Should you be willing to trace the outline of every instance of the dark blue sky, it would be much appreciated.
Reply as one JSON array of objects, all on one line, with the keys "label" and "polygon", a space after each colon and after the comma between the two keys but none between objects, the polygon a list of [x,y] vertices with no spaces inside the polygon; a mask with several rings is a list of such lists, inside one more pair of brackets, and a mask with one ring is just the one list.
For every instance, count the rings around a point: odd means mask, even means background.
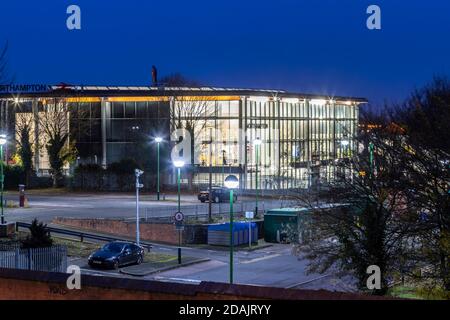
[{"label": "dark blue sky", "polygon": [[[435,74],[450,75],[450,0],[370,0],[259,0],[143,1],[61,0],[19,1],[5,0],[0,3],[0,41],[8,40],[10,45],[9,58],[10,69],[18,83],[56,83],[63,82],[81,84],[149,84],[151,65],[155,63],[161,75],[176,72],[210,85],[238,87],[279,88],[300,92],[360,96],[366,97],[376,103],[401,100],[414,88],[428,82]],[[71,4],[80,5],[82,12],[82,30],[70,32],[66,27],[66,7]],[[371,4],[378,4],[382,10],[382,31],[371,31],[366,28],[366,8]]]}]

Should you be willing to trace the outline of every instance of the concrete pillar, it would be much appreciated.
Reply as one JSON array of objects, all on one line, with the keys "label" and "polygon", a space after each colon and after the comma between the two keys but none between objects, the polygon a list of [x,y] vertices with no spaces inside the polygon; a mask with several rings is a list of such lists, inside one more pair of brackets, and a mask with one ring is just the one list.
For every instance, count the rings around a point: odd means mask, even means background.
[{"label": "concrete pillar", "polygon": [[39,119],[38,100],[33,98],[32,103],[32,109],[34,124],[34,167],[37,175],[39,172],[40,166],[39,139]]},{"label": "concrete pillar", "polygon": [[101,98],[101,131],[102,151],[102,167],[106,169],[107,163],[107,156],[106,135],[106,108],[107,104],[105,98]]}]

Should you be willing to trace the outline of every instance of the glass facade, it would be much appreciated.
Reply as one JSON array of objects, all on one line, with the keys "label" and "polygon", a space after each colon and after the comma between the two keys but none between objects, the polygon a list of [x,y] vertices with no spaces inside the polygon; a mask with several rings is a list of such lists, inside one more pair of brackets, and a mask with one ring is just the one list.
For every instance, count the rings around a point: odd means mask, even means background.
[{"label": "glass facade", "polygon": [[[102,94],[84,94],[55,98],[70,104],[70,131],[78,149],[79,163],[96,163],[105,166],[129,158],[138,159],[149,170],[153,170],[154,162],[155,144],[149,143],[157,136],[163,137],[165,142],[162,146],[162,163],[171,173],[172,161],[170,154],[174,145],[180,143],[180,139],[172,135],[175,129],[184,129],[190,132],[192,138],[191,157],[186,163],[192,178],[189,184],[206,185],[211,171],[213,185],[222,185],[226,175],[231,173],[239,176],[241,189],[269,189],[307,188],[317,183],[334,177],[335,160],[349,157],[357,150],[353,139],[357,130],[359,104],[366,100],[357,98],[315,99],[304,96],[264,90],[255,90],[212,88],[187,88],[117,87],[105,89],[92,87],[94,93],[100,90]],[[34,97],[29,99],[30,105],[40,106],[51,103],[54,98]],[[175,183],[174,172],[166,177],[166,183]],[[258,145],[253,144],[257,138],[262,142]],[[22,112],[32,112],[31,107]]]},{"label": "glass facade", "polygon": [[[209,101],[204,116],[198,118],[198,129],[194,130],[196,150],[194,164],[197,168],[194,183],[205,184],[209,181],[209,170],[213,171],[213,183],[221,186],[226,175],[230,173],[239,173],[242,189],[256,189],[256,180],[260,189],[306,188],[319,179],[331,179],[334,174],[334,159],[349,157],[355,149],[353,139],[358,123],[358,105],[348,102],[342,103],[333,101],[297,100],[297,102],[246,97],[235,101]],[[192,119],[186,119],[182,114],[175,114],[184,126]],[[258,138],[263,142],[259,145],[254,145],[253,141]]]}]

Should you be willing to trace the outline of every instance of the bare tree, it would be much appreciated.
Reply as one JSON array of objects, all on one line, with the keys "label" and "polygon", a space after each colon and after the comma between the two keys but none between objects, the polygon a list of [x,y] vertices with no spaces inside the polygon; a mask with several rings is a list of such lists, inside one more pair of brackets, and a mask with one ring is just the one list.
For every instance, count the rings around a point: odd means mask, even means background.
[{"label": "bare tree", "polygon": [[187,78],[180,73],[173,73],[161,78],[160,82],[163,86],[174,87],[184,87],[182,86],[198,87],[201,85],[198,81],[190,79]]},{"label": "bare tree", "polygon": [[[173,106],[170,111],[171,130],[180,129],[184,129],[190,133],[190,150],[191,155],[189,173],[189,185],[192,186],[193,173],[194,169],[196,148],[200,148],[200,144],[195,141],[200,136],[206,127],[209,119],[215,115],[215,102],[212,97],[204,96],[200,97],[192,96],[185,96],[181,95],[175,95]],[[181,87],[189,86],[197,87],[201,85],[196,81],[188,79],[179,73],[174,73],[162,78],[160,82],[166,86]]]},{"label": "bare tree", "polygon": [[25,174],[25,182],[28,187],[30,184],[30,179],[33,173],[33,150],[36,142],[33,137],[34,137],[33,133],[34,127],[34,120],[32,114],[28,113],[17,112],[15,120],[16,142],[18,147],[17,152],[20,157]]},{"label": "bare tree", "polygon": [[200,143],[196,143],[196,139],[202,134],[206,127],[209,119],[215,115],[215,101],[209,97],[176,96],[170,113],[171,125],[172,130],[177,129],[185,129],[190,134],[190,149],[191,155],[190,164],[191,166],[189,183],[191,187],[193,172],[194,169],[196,148],[200,147]]},{"label": "bare tree", "polygon": [[0,85],[6,84],[10,83],[9,74],[8,75],[7,64],[7,57],[8,43],[6,43],[0,51]]},{"label": "bare tree", "polygon": [[62,178],[64,165],[73,161],[76,155],[75,141],[70,139],[70,134],[69,105],[64,98],[55,98],[52,103],[46,104],[43,109],[43,112],[39,114],[39,127],[42,128],[44,135],[45,146],[48,155],[51,175],[52,175],[54,187],[58,186]]},{"label": "bare tree", "polygon": [[[0,85],[6,85],[12,83],[7,69],[7,59],[8,43],[6,42],[4,46],[0,50]],[[7,132],[8,127],[8,123],[9,119],[8,110],[9,107],[6,101],[0,101],[0,130],[6,130]]]},{"label": "bare tree", "polygon": [[405,165],[410,178],[409,185],[408,202],[416,208],[416,214],[421,215],[421,222],[418,227],[416,235],[421,239],[422,246],[415,256],[418,264],[427,265],[429,270],[422,275],[434,284],[443,287],[445,291],[450,291],[450,172],[450,141],[448,135],[450,131],[450,81],[446,78],[435,78],[430,84],[419,90],[415,91],[407,101],[393,112],[395,118],[404,128],[410,150],[407,154]]},{"label": "bare tree", "polygon": [[413,226],[409,213],[409,207],[405,199],[407,176],[404,171],[402,154],[405,147],[403,139],[385,122],[368,132],[364,129],[355,139],[364,146],[364,152],[349,159],[342,160],[336,164],[336,179],[323,189],[314,193],[302,194],[298,196],[300,204],[311,209],[310,226],[313,237],[297,247],[297,253],[305,256],[310,262],[307,269],[311,272],[325,272],[329,270],[352,274],[357,280],[359,289],[367,291],[366,282],[368,277],[367,268],[373,264],[381,269],[381,289],[372,291],[373,294],[384,294],[387,290],[389,281],[394,275],[410,268],[409,262],[405,258],[413,247],[412,239],[409,235]]}]

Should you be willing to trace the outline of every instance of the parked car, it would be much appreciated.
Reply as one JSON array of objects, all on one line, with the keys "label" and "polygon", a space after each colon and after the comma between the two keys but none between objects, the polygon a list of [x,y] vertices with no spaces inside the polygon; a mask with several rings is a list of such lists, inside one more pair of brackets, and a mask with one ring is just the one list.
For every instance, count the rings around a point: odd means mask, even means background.
[{"label": "parked car", "polygon": [[[230,198],[230,190],[224,187],[212,187],[212,201],[216,203],[223,202],[228,202]],[[201,191],[198,195],[198,199],[203,203],[207,201],[209,201],[209,189],[205,191]],[[237,194],[233,193],[233,202],[237,202]]]},{"label": "parked car", "polygon": [[118,269],[120,266],[132,264],[139,264],[143,262],[144,256],[144,249],[140,246],[133,243],[113,241],[105,245],[100,249],[91,254],[88,259],[88,264],[92,267],[102,267]]}]

